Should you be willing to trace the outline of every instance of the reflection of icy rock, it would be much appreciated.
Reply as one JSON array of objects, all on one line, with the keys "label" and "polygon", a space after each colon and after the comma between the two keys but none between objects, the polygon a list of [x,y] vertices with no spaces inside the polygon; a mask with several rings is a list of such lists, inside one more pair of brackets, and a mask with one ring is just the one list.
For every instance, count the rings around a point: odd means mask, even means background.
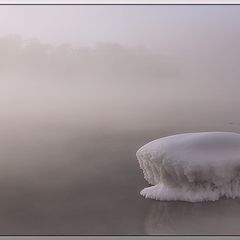
[{"label": "reflection of icy rock", "polygon": [[203,132],[199,133],[192,133],[180,134],[158,139],[147,144],[140,148],[136,153],[140,166],[143,171],[145,179],[153,186],[144,189],[140,192],[144,197],[160,200],[180,200],[193,202],[202,201],[214,201],[223,196],[231,198],[240,197],[240,134],[225,132]]},{"label": "reflection of icy rock", "polygon": [[153,235],[158,234],[158,235],[165,234],[173,234],[177,235],[184,234],[204,235],[217,234],[240,234],[239,222],[240,220],[240,200],[235,200],[223,198],[216,202],[199,203],[179,202],[181,201],[172,202],[154,202],[150,209],[149,213],[146,217],[144,225],[145,234]]}]

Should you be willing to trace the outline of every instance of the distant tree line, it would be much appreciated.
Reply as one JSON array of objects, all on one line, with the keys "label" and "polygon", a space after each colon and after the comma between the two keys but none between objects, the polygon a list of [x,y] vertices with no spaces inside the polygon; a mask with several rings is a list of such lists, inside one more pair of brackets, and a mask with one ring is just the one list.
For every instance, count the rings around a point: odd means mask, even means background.
[{"label": "distant tree line", "polygon": [[54,46],[49,44],[45,44],[36,39],[25,40],[18,36],[12,35],[4,37],[0,37],[0,74],[12,72],[18,74],[23,74],[30,75],[34,74],[42,77],[46,76],[54,78],[66,78],[80,80],[85,78],[89,79],[98,77],[104,79],[111,79],[112,82],[115,79],[121,80],[128,79],[136,80],[140,78],[148,80],[151,79],[166,78],[176,74],[176,70],[164,55],[153,53],[143,46],[137,47],[126,47],[116,43],[98,43],[93,47],[73,47],[69,44],[63,44],[58,46]]}]

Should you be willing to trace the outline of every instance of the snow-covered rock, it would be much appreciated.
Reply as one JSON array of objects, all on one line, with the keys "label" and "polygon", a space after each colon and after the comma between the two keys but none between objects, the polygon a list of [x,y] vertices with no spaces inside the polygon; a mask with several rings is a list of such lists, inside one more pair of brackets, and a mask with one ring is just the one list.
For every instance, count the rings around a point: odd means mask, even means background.
[{"label": "snow-covered rock", "polygon": [[139,149],[136,154],[140,167],[143,171],[145,179],[153,186],[144,189],[140,192],[144,197],[159,200],[178,200],[194,202],[203,201],[214,201],[223,196],[231,198],[240,197],[240,134],[228,132],[201,132],[197,133],[191,133],[179,134],[161,138],[148,143]]}]

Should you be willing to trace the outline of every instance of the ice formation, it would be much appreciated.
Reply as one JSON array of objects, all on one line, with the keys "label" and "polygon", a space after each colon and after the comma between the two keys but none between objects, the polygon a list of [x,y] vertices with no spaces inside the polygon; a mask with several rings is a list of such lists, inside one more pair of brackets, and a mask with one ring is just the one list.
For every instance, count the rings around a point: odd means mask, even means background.
[{"label": "ice formation", "polygon": [[155,186],[148,187],[142,190],[140,194],[148,198],[159,200],[177,200],[193,202],[206,201],[214,201],[223,196],[230,198],[240,197],[240,134],[228,132],[200,132],[198,133],[191,133],[179,134],[161,138],[148,143],[139,149],[136,154],[138,160],[141,168],[148,183]]}]

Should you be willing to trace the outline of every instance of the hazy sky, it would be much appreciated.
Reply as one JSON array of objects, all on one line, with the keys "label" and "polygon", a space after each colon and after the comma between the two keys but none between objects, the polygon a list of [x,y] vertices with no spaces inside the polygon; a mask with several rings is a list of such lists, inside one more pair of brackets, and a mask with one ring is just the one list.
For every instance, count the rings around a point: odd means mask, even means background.
[{"label": "hazy sky", "polygon": [[75,45],[92,45],[99,41],[116,42],[131,45],[145,45],[156,50],[156,47],[161,49],[184,48],[184,46],[190,46],[198,43],[206,37],[212,37],[213,42],[222,40],[218,33],[230,34],[237,33],[239,29],[240,19],[240,6],[232,5],[214,5],[198,5],[192,6],[188,5],[151,5],[134,5],[122,5],[111,6],[105,5],[85,6],[81,5],[77,6],[22,6],[0,6],[0,35],[13,34],[18,34],[25,38],[31,38],[35,37],[45,42],[54,43],[60,43],[69,42]]}]

